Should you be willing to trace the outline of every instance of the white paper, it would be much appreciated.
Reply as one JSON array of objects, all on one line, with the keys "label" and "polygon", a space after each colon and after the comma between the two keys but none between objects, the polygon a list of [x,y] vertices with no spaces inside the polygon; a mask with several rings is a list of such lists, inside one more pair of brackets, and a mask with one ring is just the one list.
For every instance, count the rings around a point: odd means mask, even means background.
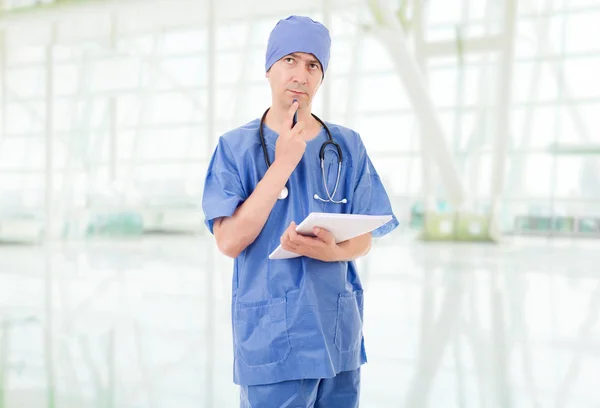
[{"label": "white paper", "polygon": [[[392,215],[386,215],[380,216],[352,214],[324,213],[312,212],[296,228],[296,232],[303,235],[314,236],[313,229],[317,227],[330,231],[334,236],[337,243],[342,242],[355,237],[372,231],[392,220]],[[269,255],[269,259],[288,259],[298,257],[299,255],[285,250],[280,245]]]}]

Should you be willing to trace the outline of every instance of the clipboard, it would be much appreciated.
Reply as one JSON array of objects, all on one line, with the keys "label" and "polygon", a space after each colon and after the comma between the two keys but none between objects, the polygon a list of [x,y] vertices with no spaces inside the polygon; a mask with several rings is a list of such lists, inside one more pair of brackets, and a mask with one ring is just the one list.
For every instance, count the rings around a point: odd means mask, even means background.
[{"label": "clipboard", "polygon": [[[342,242],[363,234],[371,232],[392,220],[392,215],[372,215],[350,214],[327,213],[311,212],[296,228],[296,232],[302,235],[314,237],[313,229],[317,227],[325,229],[331,232],[334,236],[337,243]],[[301,255],[284,250],[280,244],[269,256],[270,260],[281,259],[288,259],[298,257]]]}]

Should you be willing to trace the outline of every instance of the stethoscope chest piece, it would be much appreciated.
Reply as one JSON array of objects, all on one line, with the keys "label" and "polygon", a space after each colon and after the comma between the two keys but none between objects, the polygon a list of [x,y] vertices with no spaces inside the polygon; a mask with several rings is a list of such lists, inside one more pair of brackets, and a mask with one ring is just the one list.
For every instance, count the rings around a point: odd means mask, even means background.
[{"label": "stethoscope chest piece", "polygon": [[286,186],[284,186],[284,187],[280,193],[278,197],[279,200],[282,200],[288,197],[288,190]]}]

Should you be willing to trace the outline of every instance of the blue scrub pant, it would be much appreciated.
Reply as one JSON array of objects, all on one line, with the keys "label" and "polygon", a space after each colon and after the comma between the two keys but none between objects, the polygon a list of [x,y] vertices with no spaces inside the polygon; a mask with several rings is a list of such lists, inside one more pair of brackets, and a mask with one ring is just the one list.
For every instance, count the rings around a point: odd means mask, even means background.
[{"label": "blue scrub pant", "polygon": [[241,408],[359,408],[360,382],[360,367],[357,370],[342,372],[333,378],[323,379],[307,379],[281,382],[273,384],[249,386],[240,386]]}]

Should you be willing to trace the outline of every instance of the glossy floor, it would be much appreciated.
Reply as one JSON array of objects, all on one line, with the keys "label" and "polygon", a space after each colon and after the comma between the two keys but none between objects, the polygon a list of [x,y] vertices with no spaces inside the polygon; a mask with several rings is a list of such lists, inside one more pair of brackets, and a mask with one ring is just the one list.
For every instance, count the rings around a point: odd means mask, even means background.
[{"label": "glossy floor", "polygon": [[[369,362],[363,369],[362,406],[369,408],[418,407],[469,408],[551,407],[588,408],[600,406],[600,394],[597,389],[600,376],[600,242],[592,241],[515,240],[502,245],[425,244],[402,235],[380,241],[367,258],[359,261],[365,292],[365,333]],[[0,407],[5,408],[139,408],[238,407],[238,392],[231,380],[230,290],[231,261],[217,253],[209,237],[163,237],[52,246],[45,248],[0,246]]]}]

